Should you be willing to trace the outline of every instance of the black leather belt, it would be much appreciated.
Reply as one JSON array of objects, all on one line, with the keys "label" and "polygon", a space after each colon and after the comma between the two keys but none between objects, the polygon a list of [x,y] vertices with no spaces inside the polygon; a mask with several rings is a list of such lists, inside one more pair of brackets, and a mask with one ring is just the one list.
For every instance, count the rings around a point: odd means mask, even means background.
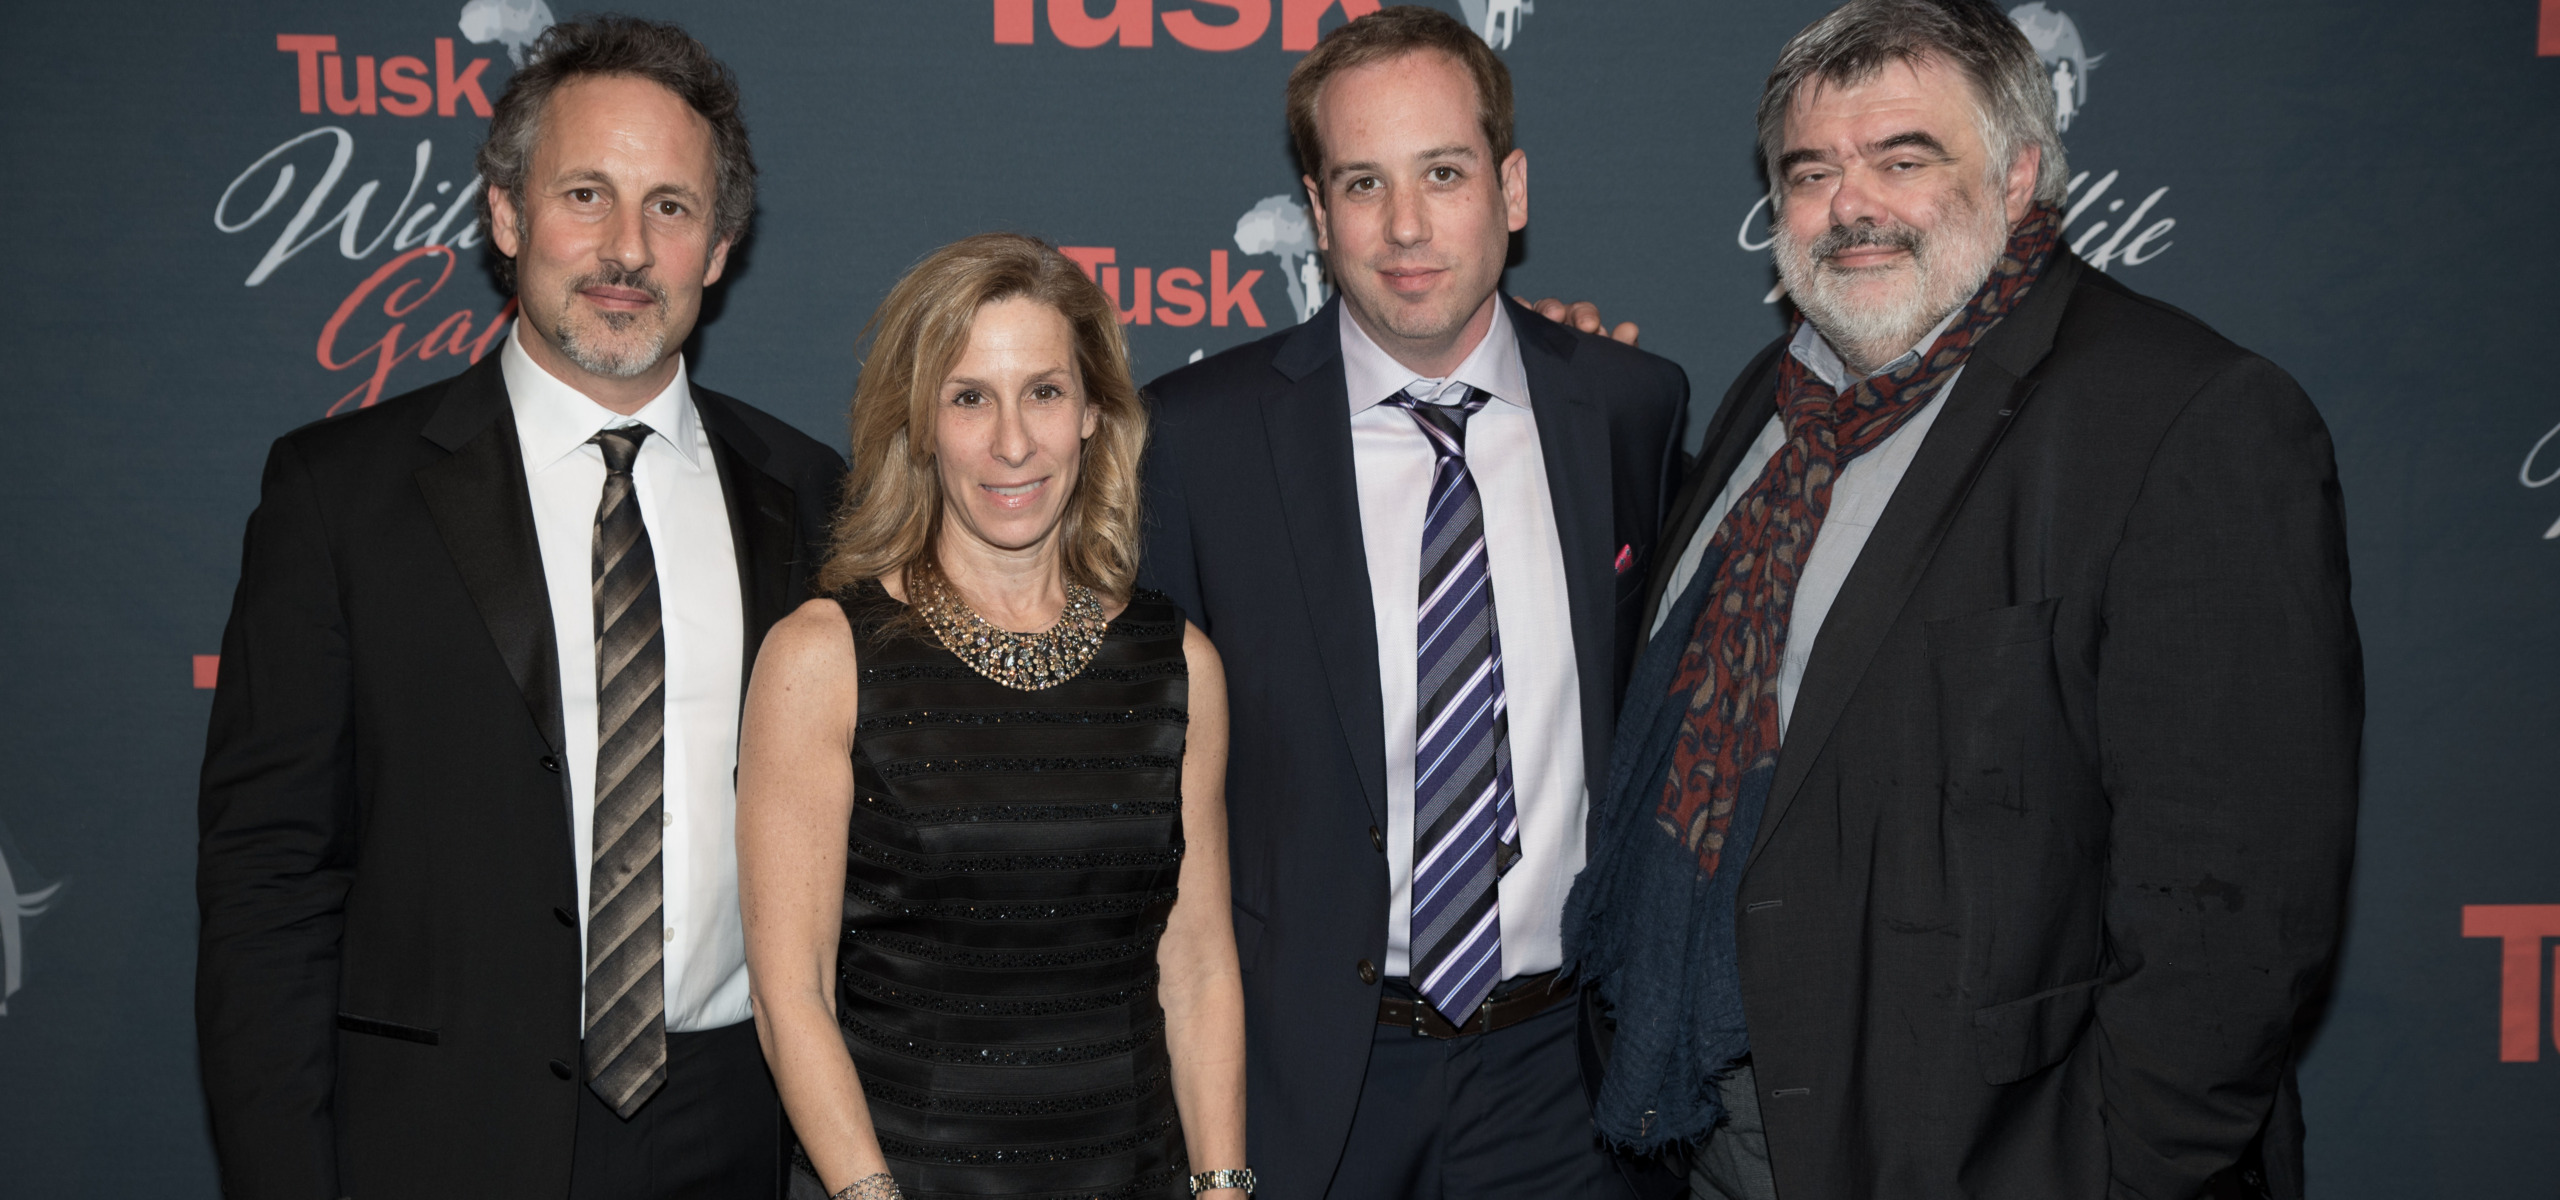
[{"label": "black leather belt", "polygon": [[1452,1024],[1427,1002],[1418,998],[1381,997],[1378,1022],[1382,1025],[1410,1028],[1416,1035],[1446,1039],[1492,1032],[1523,1021],[1574,995],[1574,989],[1560,984],[1556,970],[1512,980],[1505,996],[1488,998],[1472,1011],[1463,1024]]}]

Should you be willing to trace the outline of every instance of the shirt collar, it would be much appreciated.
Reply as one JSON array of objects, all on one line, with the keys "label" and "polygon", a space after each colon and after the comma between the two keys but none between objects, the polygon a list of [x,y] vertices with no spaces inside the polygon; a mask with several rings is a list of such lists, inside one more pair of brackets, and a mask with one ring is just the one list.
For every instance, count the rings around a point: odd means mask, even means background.
[{"label": "shirt collar", "polygon": [[[1789,345],[1789,352],[1829,388],[1838,391],[1855,383],[1848,366],[1829,342],[1809,320],[1799,327]],[[1865,377],[1870,378],[1897,370],[1922,353],[1964,313],[1964,307],[1960,307],[1946,315],[1909,350]]]},{"label": "shirt collar", "polygon": [[[1497,309],[1487,332],[1456,370],[1444,379],[1429,379],[1398,362],[1362,329],[1346,307],[1337,314],[1350,408],[1356,415],[1419,383],[1429,384],[1434,392],[1451,381],[1464,383],[1501,401],[1527,411],[1531,399],[1517,340],[1509,315]],[[1497,306],[1504,302],[1496,295]]]},{"label": "shirt collar", "polygon": [[697,416],[682,355],[678,355],[676,372],[667,387],[629,418],[611,411],[545,370],[521,346],[523,323],[518,320],[503,345],[501,366],[523,451],[530,470],[546,470],[581,448],[601,430],[637,422],[648,426],[691,467],[699,467],[696,444]]}]

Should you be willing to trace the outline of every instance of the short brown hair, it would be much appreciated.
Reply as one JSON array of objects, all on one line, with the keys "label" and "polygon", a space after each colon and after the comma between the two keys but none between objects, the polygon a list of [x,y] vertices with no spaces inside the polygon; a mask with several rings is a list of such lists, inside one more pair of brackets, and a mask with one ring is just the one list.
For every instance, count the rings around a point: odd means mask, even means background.
[{"label": "short brown hair", "polygon": [[[671,91],[708,122],[713,134],[717,193],[713,203],[714,239],[736,245],[745,235],[755,204],[757,169],[740,111],[739,89],[733,74],[698,41],[678,25],[622,16],[597,16],[554,24],[542,33],[496,103],[488,132],[477,154],[476,167],[484,183],[475,202],[483,230],[495,223],[487,192],[494,187],[510,196],[522,228],[526,180],[549,99],[566,83],[592,76],[625,76],[650,80]],[[514,260],[493,252],[494,266],[502,288],[515,290]]]},{"label": "short brown hair", "polygon": [[1074,328],[1078,382],[1098,417],[1096,432],[1082,443],[1078,480],[1058,526],[1066,577],[1118,602],[1131,595],[1139,557],[1139,463],[1146,439],[1146,415],[1133,381],[1116,305],[1073,262],[1038,239],[1014,234],[981,234],[945,247],[924,259],[896,284],[865,330],[871,340],[850,410],[850,475],[817,586],[829,593],[930,563],[943,514],[933,432],[943,378],[965,351],[975,320],[986,304],[1019,296],[1055,308]]},{"label": "short brown hair", "polygon": [[1449,55],[1466,68],[1476,84],[1479,121],[1496,165],[1513,150],[1514,105],[1511,80],[1506,66],[1474,31],[1446,11],[1414,5],[1384,7],[1335,28],[1293,68],[1286,85],[1286,112],[1290,133],[1304,174],[1322,183],[1323,151],[1317,127],[1317,100],[1324,84],[1340,72],[1418,51],[1435,51]]}]

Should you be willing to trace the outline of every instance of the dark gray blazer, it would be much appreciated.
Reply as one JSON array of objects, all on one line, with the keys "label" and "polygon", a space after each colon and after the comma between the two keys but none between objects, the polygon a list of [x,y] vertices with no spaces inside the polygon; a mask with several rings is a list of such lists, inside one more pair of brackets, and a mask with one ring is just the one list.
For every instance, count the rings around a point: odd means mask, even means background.
[{"label": "dark gray blazer", "polygon": [[[1739,948],[1752,1051],[1778,1191],[1790,1200],[1999,1196],[2187,1200],[2246,1153],[2260,1156],[2276,1196],[2300,1194],[2300,1116],[2293,1089],[2294,1024],[2331,964],[2340,929],[2355,813],[2363,697],[2338,484],[2325,426],[2291,378],[2181,312],[2134,294],[2067,253],[1975,351],[1818,632],[1742,888]],[[1662,543],[1644,611],[1654,611],[1672,563],[1774,408],[1778,343],[1747,368],[1715,417]]]},{"label": "dark gray blazer", "polygon": [[[225,1196],[299,1199],[567,1194],[577,1106],[579,1061],[581,961],[554,635],[516,432],[497,355],[458,376],[278,439],[246,534],[242,576],[227,627],[201,782],[196,1013],[202,1072]],[[750,665],[765,630],[806,596],[843,469],[835,453],[762,412],[697,386],[695,396],[729,507]]]},{"label": "dark gray blazer", "polygon": [[[1228,793],[1235,921],[1247,1002],[1250,1151],[1266,1195],[1320,1197],[1341,1158],[1376,1024],[1390,890],[1381,834],[1387,823],[1378,655],[1356,488],[1337,299],[1307,323],[1176,371],[1150,385],[1155,423],[1145,477],[1148,528],[1142,582],[1170,595],[1216,643],[1228,671],[1232,732]],[[1643,585],[1678,456],[1677,428],[1688,399],[1685,374],[1667,360],[1554,324],[1505,300],[1499,305],[1518,333],[1560,538],[1571,623],[1579,673],[1586,762],[1594,796],[1603,788],[1614,716],[1638,633]]]}]

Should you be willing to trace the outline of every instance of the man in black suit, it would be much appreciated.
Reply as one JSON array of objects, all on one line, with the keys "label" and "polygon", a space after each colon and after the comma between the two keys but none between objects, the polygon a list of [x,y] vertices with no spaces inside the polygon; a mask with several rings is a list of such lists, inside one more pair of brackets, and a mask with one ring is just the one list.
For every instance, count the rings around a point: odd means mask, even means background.
[{"label": "man in black suit", "polygon": [[2045,79],[2031,46],[1988,0],[1854,0],[1788,43],[1759,110],[1781,277],[1805,319],[1746,367],[1711,422],[1652,569],[1644,610],[1653,635],[1630,684],[1598,839],[1566,922],[1572,955],[1613,1006],[1618,1040],[1595,1114],[1614,1142],[1694,1147],[1692,1186],[1703,1200],[1996,1196],[2125,1200],[2300,1192],[2300,1121],[2293,1077],[2294,1026],[2337,946],[2355,809],[2362,684],[2332,449],[2317,412],[2288,376],[2184,314],[2119,286],[2059,244],[2066,171]]},{"label": "man in black suit", "polygon": [[1144,581],[1173,596],[1218,644],[1232,671],[1231,813],[1235,919],[1246,980],[1252,1156],[1269,1194],[1294,1197],[1585,1196],[1620,1189],[1586,1119],[1573,988],[1557,981],[1560,903],[1583,854],[1588,794],[1601,775],[1642,582],[1671,471],[1687,382],[1675,365],[1498,301],[1508,235],[1527,223],[1526,155],[1512,147],[1508,74],[1481,41],[1446,13],[1394,6],[1343,25],[1298,65],[1288,86],[1291,124],[1336,298],[1307,323],[1157,380]]},{"label": "man in black suit", "polygon": [[204,1082],[226,1195],[258,1198],[771,1196],[779,1193],[783,1125],[749,1016],[732,841],[734,746],[744,674],[765,629],[803,598],[842,467],[838,456],[762,412],[689,383],[680,350],[753,209],[754,170],[731,76],[702,46],[674,26],[611,18],[553,27],[500,101],[481,158],[483,219],[523,313],[502,351],[452,379],[282,437],[270,456],[229,624],[202,778],[197,1013]]}]

